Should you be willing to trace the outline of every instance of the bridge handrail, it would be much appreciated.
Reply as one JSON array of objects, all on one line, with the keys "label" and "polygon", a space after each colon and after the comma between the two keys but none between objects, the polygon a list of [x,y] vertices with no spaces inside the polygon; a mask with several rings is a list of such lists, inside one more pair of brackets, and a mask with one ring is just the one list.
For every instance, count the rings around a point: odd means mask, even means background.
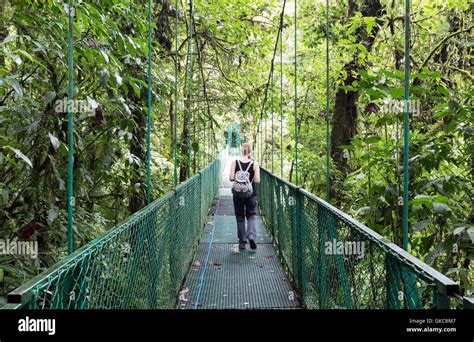
[{"label": "bridge handrail", "polygon": [[[428,265],[360,222],[329,203],[306,190],[274,174],[262,167],[262,183],[267,182],[272,184],[261,184],[256,188],[259,192],[259,201],[265,202],[263,205],[262,214],[270,226],[277,221],[277,210],[284,210],[275,207],[279,206],[284,206],[284,203],[275,203],[274,197],[277,192],[276,186],[286,187],[288,194],[294,194],[300,196],[313,203],[319,208],[318,211],[325,210],[329,213],[337,220],[372,243],[386,253],[390,255],[408,271],[428,283],[436,286],[436,291],[439,298],[443,297],[446,303],[446,298],[462,298],[461,291],[458,283]],[[302,215],[308,215],[307,213],[299,211],[295,211],[300,217],[294,220],[299,221],[303,220]],[[293,263],[282,250],[282,256],[287,264]],[[469,305],[470,301],[464,297],[465,306]],[[290,265],[288,271],[298,273]],[[293,254],[299,254],[295,251],[291,253],[293,259]],[[321,228],[315,228],[313,223],[312,230]],[[278,244],[277,240],[274,235],[274,240]],[[291,219],[291,225],[293,225],[293,219]],[[350,296],[350,290],[348,290],[348,296]],[[296,229],[294,227],[285,229]],[[267,201],[273,201],[269,204]],[[294,233],[297,235],[303,233]],[[318,257],[312,257],[316,260]],[[312,253],[316,254],[313,249]],[[333,227],[337,225],[333,223]],[[283,201],[283,198],[278,199]],[[299,249],[304,249],[304,246]]]},{"label": "bridge handrail", "polygon": [[[158,220],[159,211],[168,205],[169,210],[176,210],[177,204],[174,199],[181,192],[184,196],[188,195],[187,187],[194,187],[199,183],[196,195],[200,204],[194,203],[195,210],[199,210],[199,226],[203,225],[206,216],[206,212],[209,207],[214,195],[218,188],[219,180],[222,170],[222,161],[227,155],[222,151],[216,159],[196,174],[180,184],[174,189],[154,201],[150,205],[143,208],[129,217],[124,221],[106,231],[71,254],[63,258],[49,268],[14,290],[7,294],[7,304],[0,309],[41,308],[38,302],[44,302],[43,295],[49,293],[50,289],[62,291],[71,274],[78,270],[88,273],[80,268],[89,266],[91,256],[98,256],[105,245],[113,243],[124,231],[132,235],[133,225],[138,224],[141,230],[147,230],[149,225],[153,225],[153,219]],[[87,305],[90,298],[81,298],[82,304],[74,304],[75,309]],[[164,245],[169,240],[161,241],[162,246],[156,247],[161,250],[170,247]],[[81,281],[93,283],[91,279],[85,280],[86,276],[82,275]],[[191,261],[189,257],[180,264],[187,265]],[[201,234],[202,229],[194,229],[195,235]],[[198,236],[193,236],[194,240],[193,244],[198,243]],[[151,294],[152,298],[156,303],[156,294]],[[164,226],[168,226],[169,222],[160,223]],[[144,240],[154,240],[146,236]],[[133,243],[131,237],[127,243]],[[76,289],[76,285],[72,285],[72,289]],[[183,225],[190,224],[184,221]],[[192,216],[192,212],[187,214]],[[178,278],[177,283],[181,283]]]}]

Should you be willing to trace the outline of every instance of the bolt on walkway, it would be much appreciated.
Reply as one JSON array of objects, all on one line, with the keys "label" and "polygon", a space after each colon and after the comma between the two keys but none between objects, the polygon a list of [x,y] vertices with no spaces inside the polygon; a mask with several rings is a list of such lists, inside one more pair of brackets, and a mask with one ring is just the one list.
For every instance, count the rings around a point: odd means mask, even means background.
[{"label": "bolt on walkway", "polygon": [[231,190],[231,183],[228,179],[232,160],[229,158],[225,166],[224,172],[220,181],[219,192],[213,203],[196,255],[192,263],[179,296],[178,309],[249,309],[296,308],[300,307],[296,294],[286,276],[281,263],[275,252],[272,241],[266,231],[262,217],[258,215],[256,219],[258,247],[256,251],[250,249],[247,244],[247,249],[239,251],[238,244],[236,219],[234,213]]}]

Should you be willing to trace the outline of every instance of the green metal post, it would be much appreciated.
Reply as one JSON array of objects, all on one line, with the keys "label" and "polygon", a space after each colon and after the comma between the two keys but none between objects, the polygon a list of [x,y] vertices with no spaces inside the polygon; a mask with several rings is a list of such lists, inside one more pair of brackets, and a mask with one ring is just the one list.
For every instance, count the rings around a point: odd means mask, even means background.
[{"label": "green metal post", "polygon": [[73,85],[74,72],[73,67],[73,20],[74,13],[73,0],[69,0],[68,15],[68,189],[67,193],[68,201],[67,207],[68,209],[68,232],[67,236],[68,240],[68,253],[70,254],[74,251],[73,228],[73,208],[74,204],[73,183],[73,169],[74,163],[73,150],[74,146],[73,129],[73,98],[74,94]]},{"label": "green metal post", "polygon": [[269,188],[271,189],[270,198],[270,213],[271,211],[270,218],[270,227],[272,239],[273,239],[274,235],[275,227],[275,202],[274,198],[275,188],[275,183],[276,181],[274,177],[270,177],[270,184]]},{"label": "green metal post", "polygon": [[276,244],[280,251],[281,252],[281,242],[275,243],[278,239],[278,235],[280,231],[282,228],[282,209],[283,205],[282,194],[282,189],[279,183],[279,181],[277,181],[273,184],[275,185],[276,195],[276,200],[277,202],[275,208],[277,211],[277,217],[276,226],[273,231],[272,239],[275,244]]},{"label": "green metal post", "polygon": [[404,98],[405,102],[404,111],[404,153],[403,158],[404,180],[404,195],[403,200],[404,206],[403,210],[404,218],[403,225],[404,229],[403,244],[404,249],[408,251],[409,216],[408,218],[409,194],[409,122],[409,97],[410,99],[409,91],[410,57],[410,0],[405,0],[405,43],[404,66],[405,70],[404,81]]},{"label": "green metal post", "polygon": [[197,154],[196,158],[197,162],[194,164],[197,164],[197,171],[201,170],[200,155],[200,140],[201,136],[200,127],[200,115],[201,117],[200,108],[200,91],[199,87],[200,83],[200,76],[198,73],[198,78],[197,85],[198,88],[196,92],[198,100],[198,104],[196,109],[197,113],[196,126],[196,131],[197,135],[196,144],[197,149],[196,154]]},{"label": "green metal post", "polygon": [[326,198],[329,203],[331,200],[330,177],[330,129],[329,125],[330,121],[330,111],[329,107],[330,105],[329,68],[329,0],[326,0]]},{"label": "green metal post", "polygon": [[193,1],[189,0],[190,25],[189,26],[189,48],[188,52],[189,56],[189,77],[188,100],[188,112],[187,119],[188,125],[187,144],[188,148],[187,167],[187,174],[189,178],[191,175],[191,142],[190,135],[189,131],[190,131],[189,127],[191,122],[192,112],[191,103],[193,87],[192,81],[193,83],[193,24],[192,26],[193,18]]},{"label": "green metal post", "polygon": [[415,275],[409,269],[404,266],[401,267],[402,273],[404,294],[407,309],[417,309],[421,308],[421,303],[418,292],[417,285],[416,286],[417,279]]},{"label": "green metal post", "polygon": [[273,74],[272,72],[271,81],[271,130],[271,172],[273,175],[274,171],[274,79]]},{"label": "green metal post", "polygon": [[174,88],[175,96],[174,114],[173,135],[173,164],[174,168],[173,177],[173,183],[175,188],[177,185],[177,131],[178,119],[177,121],[178,113],[178,60],[179,56],[178,52],[179,46],[178,47],[179,20],[178,22],[179,15],[178,10],[179,6],[178,4],[178,0],[175,0],[175,68],[175,90]]},{"label": "green metal post", "polygon": [[266,141],[267,137],[267,125],[268,119],[266,116],[264,123],[263,141],[264,147],[263,151],[264,153],[264,157],[265,165],[266,169],[268,167],[267,163],[268,159],[268,155],[267,148],[268,145]]},{"label": "green metal post", "polygon": [[148,83],[147,92],[147,205],[150,205],[151,191],[150,161],[151,155],[151,52],[152,48],[151,43],[151,0],[148,0],[148,18],[147,22],[148,26],[148,62],[147,79]]},{"label": "green metal post", "polygon": [[[281,28],[280,41],[280,177],[283,178],[283,36],[283,28],[281,24],[280,30]],[[284,9],[283,7],[282,14],[283,15],[284,13]]]},{"label": "green metal post", "polygon": [[[152,85],[151,80],[151,65],[152,43],[152,31],[151,22],[152,20],[151,15],[152,11],[151,4],[151,0],[148,0],[148,18],[147,22],[148,26],[148,66],[147,79],[148,83],[147,92],[147,205],[150,205],[151,201],[151,169],[150,165],[151,157],[151,89]],[[150,245],[148,249],[148,257],[151,265],[149,273],[150,279],[150,285],[148,297],[148,304],[149,308],[157,308],[157,293],[156,289],[158,280],[158,275],[156,271],[158,257],[156,220],[152,220],[151,224],[147,228],[151,230],[149,234],[149,241]]]},{"label": "green metal post", "polygon": [[260,121],[257,134],[259,134],[260,143],[259,146],[259,159],[263,164],[263,145],[262,140],[263,142],[262,135],[262,118],[260,118]]},{"label": "green metal post", "polygon": [[301,210],[303,206],[302,195],[299,188],[297,187],[294,194],[295,198],[295,207],[296,207],[294,211],[295,215],[295,234],[296,232],[295,241],[295,248],[294,250],[296,258],[296,266],[295,274],[298,286],[299,293],[304,293],[303,285],[303,253],[302,230],[302,212]]},{"label": "green metal post", "polygon": [[[336,266],[341,286],[343,291],[344,301],[347,309],[353,309],[353,303],[351,294],[350,285],[348,280],[344,262],[339,254],[336,253],[334,257],[335,257],[336,261]],[[337,231],[335,225],[335,218],[332,212],[326,217],[328,218],[327,223],[327,227],[331,241],[339,241]]]},{"label": "green metal post", "polygon": [[385,259],[386,283],[386,297],[387,309],[401,309],[401,300],[400,296],[401,292],[401,271],[399,261],[394,258],[391,254],[387,253]]},{"label": "green metal post", "polygon": [[328,284],[327,273],[327,263],[328,257],[325,251],[325,246],[327,234],[327,230],[324,223],[325,219],[323,210],[317,210],[317,223],[318,245],[318,253],[319,267],[317,267],[317,272],[319,273],[317,277],[319,281],[319,287],[318,291],[319,295],[319,309],[327,309],[328,307],[327,282]]},{"label": "green metal post", "polygon": [[172,230],[170,233],[170,242],[168,247],[169,261],[169,268],[171,284],[171,288],[174,290],[177,290],[179,286],[181,281],[180,277],[178,273],[179,265],[179,252],[177,247],[178,245],[178,238],[179,234],[178,225],[178,218],[182,211],[179,200],[177,191],[173,189],[174,195],[173,193],[171,213],[173,218],[172,223]]},{"label": "green metal post", "polygon": [[294,82],[295,82],[294,89],[294,105],[295,127],[295,184],[297,187],[299,183],[298,174],[298,130],[297,107],[297,4],[298,0],[295,0],[294,9],[295,30],[294,33],[294,75],[295,73]]}]

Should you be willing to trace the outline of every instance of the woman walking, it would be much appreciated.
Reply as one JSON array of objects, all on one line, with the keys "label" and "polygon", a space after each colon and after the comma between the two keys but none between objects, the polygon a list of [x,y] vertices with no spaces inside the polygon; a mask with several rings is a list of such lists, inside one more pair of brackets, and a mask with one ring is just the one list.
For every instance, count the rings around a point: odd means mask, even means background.
[{"label": "woman walking", "polygon": [[[229,178],[234,183],[232,188],[234,209],[237,222],[237,233],[239,241],[239,249],[245,249],[247,240],[250,246],[254,251],[257,247],[256,240],[256,234],[255,217],[257,213],[257,201],[256,184],[260,183],[260,168],[257,162],[251,159],[251,145],[247,143],[242,145],[242,154],[241,158],[233,161],[231,167]],[[247,219],[247,227],[246,229],[245,218]]]}]

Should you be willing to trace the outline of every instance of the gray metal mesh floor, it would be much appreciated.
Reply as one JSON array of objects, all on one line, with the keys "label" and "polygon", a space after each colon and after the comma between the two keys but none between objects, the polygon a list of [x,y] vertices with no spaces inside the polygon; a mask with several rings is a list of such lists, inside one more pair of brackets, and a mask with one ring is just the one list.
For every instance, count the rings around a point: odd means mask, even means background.
[{"label": "gray metal mesh floor", "polygon": [[296,296],[284,273],[281,265],[270,244],[259,245],[255,253],[249,249],[237,253],[232,244],[225,244],[213,243],[204,276],[202,276],[209,245],[208,243],[202,243],[194,263],[189,272],[178,306],[182,309],[194,309],[198,295],[201,276],[203,280],[197,308],[202,309],[258,309],[281,308],[299,308]]},{"label": "gray metal mesh floor", "polygon": [[[216,215],[210,215],[202,236],[198,251],[188,273],[178,301],[177,309],[268,309],[275,308],[290,309],[299,308],[299,303],[276,254],[271,240],[266,231],[261,216],[257,217],[257,240],[258,247],[256,251],[251,250],[247,245],[247,250],[239,251],[235,216],[234,216],[232,199],[229,195],[229,183],[223,178],[219,195],[220,199]],[[223,175],[228,175],[228,165]],[[211,236],[214,227],[214,237]]]},{"label": "gray metal mesh floor", "polygon": [[[238,243],[236,220],[235,216],[225,215],[217,215],[213,218],[216,225],[214,232],[213,243]],[[257,216],[256,221],[256,225],[257,233],[256,242],[259,244],[271,244],[272,242],[270,238],[266,232],[262,218],[259,216]],[[214,224],[208,223],[205,227],[202,235],[201,242],[210,243],[211,241]]]}]

